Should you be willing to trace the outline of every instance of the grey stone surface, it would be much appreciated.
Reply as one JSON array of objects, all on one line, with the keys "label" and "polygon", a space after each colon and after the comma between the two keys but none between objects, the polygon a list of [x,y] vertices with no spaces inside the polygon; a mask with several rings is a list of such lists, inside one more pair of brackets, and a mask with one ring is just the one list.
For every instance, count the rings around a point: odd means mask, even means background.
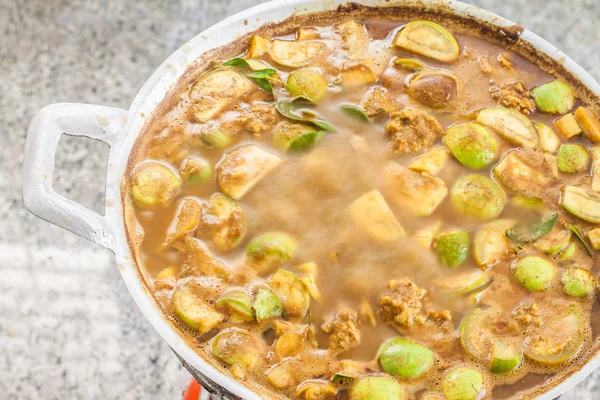
[{"label": "grey stone surface", "polygon": [[[0,0],[0,385],[0,399],[174,399],[179,397],[187,378],[176,359],[136,308],[121,280],[111,253],[32,216],[23,207],[20,191],[22,153],[27,126],[34,113],[45,105],[56,102],[83,102],[127,108],[144,81],[168,55],[204,28],[227,16],[259,2],[255,0],[104,1],[68,0]],[[556,0],[479,0],[473,2],[526,26],[562,48],[596,78],[600,80],[600,3],[596,0],[574,0],[567,2]],[[54,187],[63,194],[98,211],[102,211],[104,174],[108,148],[95,142],[67,138],[62,141],[58,154]],[[564,399],[596,399],[600,390],[600,371],[566,395]]]}]

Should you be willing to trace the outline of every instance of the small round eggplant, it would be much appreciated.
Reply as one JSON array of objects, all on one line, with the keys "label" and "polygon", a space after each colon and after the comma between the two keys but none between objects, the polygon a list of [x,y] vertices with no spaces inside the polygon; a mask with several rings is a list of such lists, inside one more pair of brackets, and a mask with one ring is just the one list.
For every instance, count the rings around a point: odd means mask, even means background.
[{"label": "small round eggplant", "polygon": [[447,400],[475,400],[485,389],[484,380],[482,375],[477,371],[473,369],[464,367],[460,367],[452,370],[444,376],[441,382],[442,392]]},{"label": "small round eggplant", "polygon": [[553,280],[556,274],[556,270],[553,264],[540,257],[534,256],[527,256],[517,260],[513,263],[512,270],[514,276],[517,280],[522,285],[528,290],[533,292],[545,290]]},{"label": "small round eggplant", "polygon": [[289,93],[293,96],[302,96],[313,103],[317,104],[323,99],[327,92],[328,88],[327,82],[321,73],[313,69],[299,69],[290,74],[287,81]]},{"label": "small round eggplant", "polygon": [[468,175],[460,178],[454,185],[450,193],[451,197],[451,201],[455,209],[463,215],[483,220],[494,219],[502,212],[506,202],[506,196],[500,187],[492,180],[489,177],[481,175]]},{"label": "small round eggplant", "polygon": [[434,360],[434,355],[432,351],[426,347],[419,344],[403,338],[394,338],[383,343],[379,351],[379,360],[384,371],[390,374],[403,378],[417,378],[423,375],[432,367]]},{"label": "small round eggplant", "polygon": [[133,199],[136,205],[143,208],[164,207],[168,205],[180,192],[182,183],[178,176],[167,166],[157,162],[150,161],[139,164],[134,170],[130,185],[131,193]]}]

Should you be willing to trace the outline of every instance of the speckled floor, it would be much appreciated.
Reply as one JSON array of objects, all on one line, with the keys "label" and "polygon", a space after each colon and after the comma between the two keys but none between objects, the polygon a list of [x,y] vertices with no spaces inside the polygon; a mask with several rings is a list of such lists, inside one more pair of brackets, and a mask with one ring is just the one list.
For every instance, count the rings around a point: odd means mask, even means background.
[{"label": "speckled floor", "polygon": [[[82,102],[127,108],[144,81],[169,54],[206,27],[227,16],[260,2],[255,0],[103,1],[69,0],[0,0],[0,262],[0,399],[178,399],[188,378],[170,350],[144,319],[134,304],[121,280],[111,253],[34,217],[24,209],[21,198],[20,173],[26,128],[33,114],[44,105],[55,102]],[[596,0],[480,0],[472,2],[505,16],[531,29],[566,51],[596,78],[600,79],[600,3]],[[57,190],[95,210],[102,212],[104,173],[108,148],[94,142],[65,138],[60,142],[54,186]],[[565,395],[563,399],[591,400],[600,398],[600,371]]]}]

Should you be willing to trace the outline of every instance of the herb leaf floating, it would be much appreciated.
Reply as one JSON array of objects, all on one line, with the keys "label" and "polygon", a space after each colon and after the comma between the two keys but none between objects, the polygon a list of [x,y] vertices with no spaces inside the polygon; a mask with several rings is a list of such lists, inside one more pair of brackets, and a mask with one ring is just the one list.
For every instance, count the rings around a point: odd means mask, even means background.
[{"label": "herb leaf floating", "polygon": [[550,232],[553,228],[557,220],[558,215],[556,212],[545,217],[533,224],[516,224],[514,227],[507,230],[506,235],[513,241],[519,243],[531,243],[538,240]]},{"label": "herb leaf floating", "polygon": [[335,131],[335,127],[323,120],[318,118],[314,113],[310,112],[306,112],[303,114],[310,114],[316,118],[309,118],[297,113],[296,110],[296,103],[302,101],[309,101],[302,97],[298,97],[291,100],[281,100],[276,103],[276,108],[279,113],[285,117],[292,120],[311,124],[323,130],[328,131]]},{"label": "herb leaf floating", "polygon": [[362,120],[366,122],[370,122],[370,118],[369,117],[365,112],[364,110],[357,106],[353,105],[342,105],[341,104],[340,109],[352,117]]},{"label": "herb leaf floating", "polygon": [[[253,80],[257,86],[266,91],[273,94],[273,89],[270,80],[278,72],[274,69],[268,68],[257,70],[252,70],[248,62],[241,58],[233,58],[224,63],[223,65],[237,68],[242,69],[239,73],[244,76],[248,78]],[[249,68],[249,72],[244,70],[248,70]]]},{"label": "herb leaf floating", "polygon": [[579,231],[574,225],[570,224],[566,225],[576,236],[579,239],[586,249],[589,255],[593,257],[593,252],[586,240],[584,238]]}]

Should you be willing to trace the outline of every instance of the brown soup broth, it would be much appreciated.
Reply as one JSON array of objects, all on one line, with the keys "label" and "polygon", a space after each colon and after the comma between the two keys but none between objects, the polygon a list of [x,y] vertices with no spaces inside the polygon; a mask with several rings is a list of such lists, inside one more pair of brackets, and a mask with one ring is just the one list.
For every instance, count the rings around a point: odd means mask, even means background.
[{"label": "brown soup broth", "polygon": [[[499,99],[490,96],[490,88],[520,83],[528,90],[556,79],[524,58],[483,39],[453,31],[461,53],[454,62],[442,62],[393,45],[405,23],[368,19],[361,21],[369,39],[364,50],[352,35],[349,43],[336,25],[311,27],[309,43],[323,43],[320,51],[300,68],[278,64],[274,47],[254,58],[264,63],[259,69],[276,69],[276,80],[271,80],[277,100],[293,98],[282,85],[295,70],[311,68],[327,80],[326,92],[318,102],[301,106],[335,127],[335,132],[322,132],[315,144],[301,151],[285,151],[272,140],[278,125],[292,122],[275,110],[273,97],[242,76],[244,96],[209,88],[194,97],[204,75],[169,99],[174,106],[156,117],[145,133],[153,137],[138,161],[160,162],[182,181],[175,195],[160,204],[141,204],[132,190],[134,215],[144,233],[137,257],[149,281],[148,286],[167,316],[202,354],[252,388],[275,398],[328,398],[336,392],[344,398],[362,399],[357,393],[349,395],[348,386],[330,383],[334,374],[346,369],[359,376],[384,375],[399,382],[409,399],[427,392],[444,393],[444,376],[457,367],[468,367],[480,373],[483,381],[479,396],[502,399],[530,397],[553,380],[560,380],[592,355],[599,334],[597,292],[581,298],[566,295],[560,279],[566,268],[575,265],[597,275],[596,261],[573,235],[571,242],[574,253],[564,259],[537,249],[534,243],[517,244],[510,241],[496,264],[483,267],[474,254],[474,242],[482,226],[496,219],[532,224],[556,211],[558,230],[566,230],[566,224],[574,224],[584,233],[595,226],[572,216],[559,205],[561,186],[570,185],[590,186],[590,167],[575,173],[560,173],[534,195],[544,202],[536,208],[523,207],[513,200],[519,195],[499,181],[493,170],[507,153],[519,147],[494,130],[487,128],[497,145],[495,160],[480,169],[467,168],[450,153],[440,170],[432,174],[450,192],[459,178],[474,174],[492,178],[505,194],[504,206],[497,217],[477,219],[457,211],[449,193],[429,215],[419,215],[395,199],[385,175],[391,162],[406,167],[433,147],[444,149],[443,137],[452,125],[473,122],[479,110],[497,107]],[[226,185],[216,172],[233,150],[255,145],[282,159],[280,163],[235,200],[247,220],[242,241],[224,249],[206,229],[216,227],[207,212],[211,197]],[[305,278],[305,263],[315,263],[313,277],[323,299],[311,299],[309,314],[292,315],[286,307],[286,315],[260,321],[234,319],[230,311],[216,306],[220,297],[230,289],[243,290],[254,303],[260,286],[273,285],[269,279],[280,267]],[[580,346],[565,360],[556,363],[536,361],[526,355],[513,370],[500,374],[490,372],[492,350],[485,337],[475,344],[483,355],[476,357],[461,345],[461,322],[476,309],[485,309],[491,321],[480,333],[509,342],[519,355],[536,340],[563,343],[573,340],[573,329],[564,331],[552,321],[570,317],[574,306],[579,313]],[[383,341],[401,336],[432,349],[435,364],[418,378],[406,379],[386,373],[376,357]],[[354,201],[374,189],[383,196],[390,211],[405,234],[396,241],[378,240],[350,214]],[[446,132],[416,151],[394,147],[390,125],[402,110],[416,110],[436,119]],[[426,95],[414,95],[409,88],[417,71],[409,71],[393,65],[396,57],[413,59],[425,64],[425,71],[448,71],[463,86],[440,107],[427,104],[436,87],[425,88]],[[249,242],[264,232],[284,232],[296,238],[296,250],[291,258],[268,270],[254,268],[246,255]],[[214,356],[214,334],[232,328],[244,329],[260,350],[250,366],[230,358],[236,349],[226,348],[226,356]],[[555,275],[544,290],[530,291],[513,276],[514,261],[527,257],[541,257],[555,267]],[[173,293],[186,286],[221,320],[205,329],[191,325],[173,307]],[[439,253],[440,233],[463,231],[469,236],[468,255],[457,267],[448,267]],[[365,106],[365,99],[373,88],[382,88],[396,107],[364,121],[340,110],[341,105]],[[426,290],[426,294],[395,298],[397,302],[407,301],[408,312],[390,315],[383,308],[383,297],[395,294],[393,279]],[[194,227],[167,244],[179,221],[182,199],[194,200],[201,210]],[[297,324],[289,330],[305,336],[299,348],[280,350],[272,340],[280,336],[275,319]],[[538,107],[525,117],[551,127],[561,142],[592,147],[593,143],[583,134],[568,140],[551,126],[560,115],[544,113]],[[180,168],[184,160],[198,157],[214,168],[208,179],[185,179]],[[341,77],[349,64],[366,65],[376,77],[372,82],[347,86]],[[484,269],[485,284],[459,293],[446,290],[448,283],[467,273],[477,274]],[[203,128],[226,127],[230,142],[221,149],[197,142]],[[201,123],[194,114],[194,106],[223,100],[227,105]],[[324,388],[319,397],[310,397],[301,389],[317,379]],[[538,147],[521,155],[523,161],[533,163],[545,153]],[[418,231],[437,225],[427,245]],[[230,269],[231,275],[224,279],[213,268],[216,263]],[[288,362],[285,376],[272,377],[269,372]],[[247,67],[232,67],[230,71],[251,73]],[[343,311],[350,311],[350,323],[343,324]],[[190,247],[191,242],[202,247],[201,256]],[[355,341],[343,335],[353,332],[361,337]],[[372,321],[363,307],[366,303],[372,308]],[[537,309],[520,315],[524,305]],[[296,33],[281,38],[296,41]],[[233,56],[214,61],[215,67]],[[577,99],[572,111],[584,103]],[[416,129],[417,141],[424,130]],[[557,160],[551,150],[547,159]],[[221,222],[230,231],[238,229]],[[548,353],[566,351],[551,348]],[[339,323],[324,327],[333,320]]]}]

